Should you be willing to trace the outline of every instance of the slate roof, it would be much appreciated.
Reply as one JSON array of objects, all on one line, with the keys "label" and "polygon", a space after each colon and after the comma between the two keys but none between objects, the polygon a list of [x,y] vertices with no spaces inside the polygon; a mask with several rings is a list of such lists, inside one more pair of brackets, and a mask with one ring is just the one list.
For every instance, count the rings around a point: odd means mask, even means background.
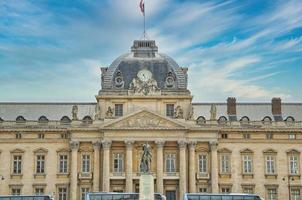
[{"label": "slate roof", "polygon": [[23,116],[27,120],[32,120],[36,121],[42,116],[46,116],[50,120],[60,120],[64,116],[68,116],[72,120],[72,107],[77,104],[78,108],[78,118],[82,120],[85,116],[89,116],[93,119],[95,112],[96,103],[0,103],[0,117],[4,120],[10,121],[14,121],[19,116]]},{"label": "slate roof", "polygon": [[[77,104],[78,108],[78,118],[82,119],[86,116],[90,116],[93,120],[95,113],[96,103],[11,103],[0,103],[0,116],[3,120],[14,121],[19,116],[23,116],[27,120],[32,120],[36,121],[42,116],[46,116],[50,120],[60,120],[64,116],[68,116],[71,120],[72,116],[72,106]],[[271,110],[271,103],[237,103],[237,120],[239,120],[246,115],[251,121],[261,121],[264,117],[269,116],[274,120]],[[302,121],[302,103],[282,103],[282,116],[284,120],[289,116],[293,117],[297,121]],[[210,115],[211,103],[193,103],[194,113],[194,120],[201,116],[205,117],[208,121],[210,119]],[[217,119],[222,116],[224,116],[228,119],[230,118],[227,114],[227,103],[215,103],[217,110]]]},{"label": "slate roof", "polygon": [[[237,103],[236,107],[237,111],[237,120],[240,120],[242,117],[247,116],[250,120],[251,121],[259,121],[263,120],[263,118],[267,116],[274,120],[274,116],[272,114],[272,108],[270,103]],[[282,103],[282,117],[285,121],[285,119],[290,116],[292,117],[297,121],[302,121],[302,103]],[[210,118],[210,112],[212,103],[193,103],[194,113],[194,118],[196,119],[200,116],[201,116],[205,117],[208,121]],[[217,119],[222,116],[224,116],[228,118],[227,109],[227,104],[225,103],[213,103],[216,105],[217,111]]]},{"label": "slate roof", "polygon": [[[142,57],[135,56],[135,52],[139,51],[144,51],[144,53],[148,52],[148,48],[143,47],[139,47],[134,51],[132,46],[132,52],[124,54],[115,59],[104,74],[103,79],[102,89],[114,89],[114,80],[117,70],[122,71],[123,79],[125,83],[123,89],[129,89],[129,85],[136,76],[139,70],[146,68],[152,72],[153,78],[157,81],[158,87],[162,89],[166,89],[165,84],[166,74],[170,71],[174,72],[176,79],[176,88],[172,89],[180,89],[187,90],[187,76],[176,62],[172,58],[167,55],[157,52],[157,49],[150,48],[149,51],[155,55]],[[138,40],[133,42],[139,42]]]}]

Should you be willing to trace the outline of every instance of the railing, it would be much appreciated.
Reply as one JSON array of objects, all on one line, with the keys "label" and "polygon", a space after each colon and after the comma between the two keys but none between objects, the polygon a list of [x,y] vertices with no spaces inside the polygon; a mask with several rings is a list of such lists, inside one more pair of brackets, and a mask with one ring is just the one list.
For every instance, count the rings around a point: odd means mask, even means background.
[{"label": "railing", "polygon": [[110,178],[113,179],[124,179],[125,177],[125,173],[123,172],[114,172],[110,173]]},{"label": "railing", "polygon": [[[185,121],[196,127],[205,128],[214,127],[221,128],[225,127],[240,128],[291,128],[293,129],[302,128],[302,121],[289,122],[283,121],[274,121],[270,122],[266,121],[227,121],[219,122],[215,120],[207,120],[200,124],[196,124],[196,120]],[[75,127],[84,128],[82,127],[93,128],[98,127],[99,123],[104,123],[102,122],[94,123],[90,124],[85,122],[81,120],[73,121],[69,123],[64,123],[60,121],[53,121],[43,122],[28,120],[24,122],[8,121],[0,121],[0,129],[26,128],[39,129],[57,129],[61,128],[63,129],[69,127]]]},{"label": "railing", "polygon": [[80,172],[78,175],[79,179],[92,179],[92,172]]},{"label": "railing", "polygon": [[197,175],[197,179],[210,179],[210,177],[208,173],[204,173],[198,172]]}]

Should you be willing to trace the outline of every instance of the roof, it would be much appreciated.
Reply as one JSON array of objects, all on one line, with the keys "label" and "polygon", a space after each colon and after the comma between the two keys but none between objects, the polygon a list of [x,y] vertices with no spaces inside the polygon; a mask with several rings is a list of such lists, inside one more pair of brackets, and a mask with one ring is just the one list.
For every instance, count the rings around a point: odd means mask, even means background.
[{"label": "roof", "polygon": [[[23,116],[27,120],[38,120],[42,116],[46,116],[50,120],[60,120],[63,116],[67,116],[72,120],[72,107],[77,104],[78,108],[78,118],[82,120],[85,116],[89,116],[93,119],[95,115],[96,103],[78,103],[74,102],[66,103],[14,103],[6,102],[4,103],[0,103],[0,118],[4,120],[10,121],[14,121],[19,116]],[[250,121],[260,121],[267,116],[273,119],[272,111],[270,103],[237,103],[237,119],[239,120],[244,116],[248,117]],[[282,114],[283,120],[291,116],[297,121],[302,121],[302,103],[282,103]],[[205,117],[206,120],[210,120],[210,112],[212,103],[193,103],[194,113],[194,120],[201,116]],[[215,103],[217,110],[217,119],[222,116],[229,117],[227,113],[227,103]]]},{"label": "roof", "polygon": [[[237,103],[236,105],[237,115],[237,119],[239,120],[243,117],[245,116],[249,118],[249,120],[254,121],[259,121],[263,120],[263,118],[267,116],[273,119],[271,103]],[[297,121],[302,121],[302,103],[282,103],[282,115],[283,119],[285,119],[290,116],[294,118],[296,122]],[[193,103],[194,113],[194,118],[196,119],[200,116],[206,117],[204,118],[208,120],[210,119],[210,112],[212,103]],[[222,116],[224,116],[228,118],[227,109],[227,104],[225,103],[214,103],[212,104],[216,105],[217,111],[217,119]]]},{"label": "roof", "polygon": [[[134,41],[133,47],[131,48],[132,52],[124,54],[115,59],[109,67],[104,71],[102,79],[102,89],[115,89],[115,78],[117,75],[117,71],[121,72],[124,83],[123,87],[117,89],[129,89],[132,80],[136,77],[139,70],[146,68],[152,72],[154,78],[157,82],[159,88],[164,89],[170,89],[165,87],[166,78],[169,71],[173,72],[175,76],[176,87],[173,89],[180,89],[187,90],[187,78],[186,74],[180,66],[170,57],[162,53],[158,53],[155,41],[151,40],[142,41],[138,40],[139,41]],[[151,47],[143,46],[147,44]]]},{"label": "roof", "polygon": [[0,117],[4,120],[10,121],[14,121],[19,116],[23,116],[27,120],[32,120],[36,121],[42,116],[46,116],[50,120],[60,120],[64,116],[68,116],[72,120],[72,107],[77,104],[78,108],[78,119],[82,119],[86,116],[94,117],[95,113],[96,103],[11,103],[0,103]]}]

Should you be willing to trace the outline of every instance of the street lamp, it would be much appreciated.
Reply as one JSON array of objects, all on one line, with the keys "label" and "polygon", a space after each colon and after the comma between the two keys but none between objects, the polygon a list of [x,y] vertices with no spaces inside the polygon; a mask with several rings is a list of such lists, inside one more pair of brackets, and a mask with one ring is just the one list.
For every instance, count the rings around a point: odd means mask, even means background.
[{"label": "street lamp", "polygon": [[291,200],[291,192],[290,188],[291,190],[290,186],[290,182],[295,180],[293,176],[292,178],[291,175],[289,175],[287,176],[282,178],[283,181],[285,181],[287,177],[288,185],[288,194],[289,200]]}]

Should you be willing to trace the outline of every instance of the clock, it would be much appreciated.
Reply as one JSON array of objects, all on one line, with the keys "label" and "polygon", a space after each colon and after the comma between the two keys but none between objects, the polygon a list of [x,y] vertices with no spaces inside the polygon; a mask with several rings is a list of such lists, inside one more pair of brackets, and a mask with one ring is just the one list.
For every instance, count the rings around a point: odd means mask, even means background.
[{"label": "clock", "polygon": [[146,82],[152,78],[152,72],[150,72],[150,71],[146,69],[143,69],[139,71],[137,75],[137,76],[141,81]]}]

